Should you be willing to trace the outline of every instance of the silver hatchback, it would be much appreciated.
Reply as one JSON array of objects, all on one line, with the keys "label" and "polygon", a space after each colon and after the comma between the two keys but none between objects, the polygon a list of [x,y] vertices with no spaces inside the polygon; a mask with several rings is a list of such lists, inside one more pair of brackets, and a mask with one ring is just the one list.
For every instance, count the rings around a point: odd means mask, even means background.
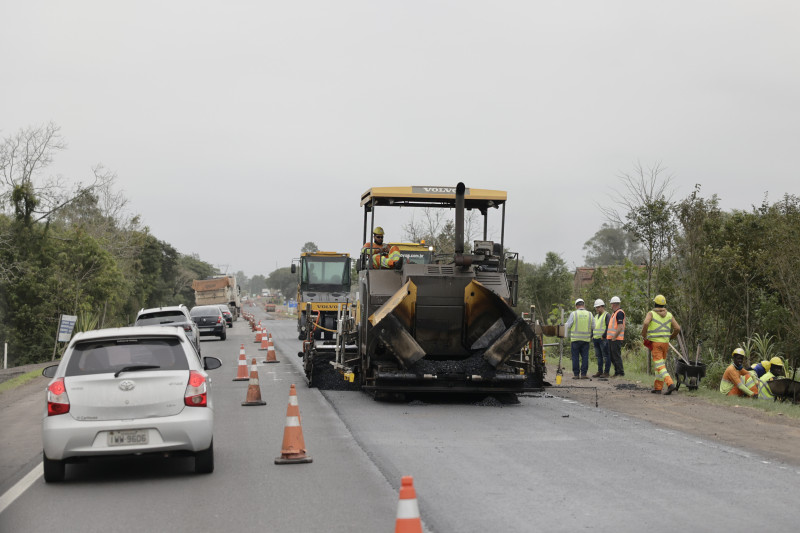
[{"label": "silver hatchback", "polygon": [[194,455],[196,473],[210,473],[214,470],[213,437],[214,411],[209,377],[206,371],[221,367],[220,359],[212,357],[200,358],[183,329],[144,326],[89,331],[75,334],[59,364],[45,368],[42,374],[52,378],[46,389],[46,402],[42,430],[44,477],[46,482],[61,481],[65,476],[65,464],[95,456],[157,454],[164,455]]}]

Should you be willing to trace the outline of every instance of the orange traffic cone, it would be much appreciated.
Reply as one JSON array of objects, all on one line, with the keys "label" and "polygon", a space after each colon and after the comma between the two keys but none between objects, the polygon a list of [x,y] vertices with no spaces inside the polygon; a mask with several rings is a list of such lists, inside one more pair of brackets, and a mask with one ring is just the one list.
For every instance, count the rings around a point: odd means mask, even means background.
[{"label": "orange traffic cone", "polygon": [[258,343],[262,342],[266,332],[264,329],[262,329],[260,325],[259,326],[256,333],[255,342]]},{"label": "orange traffic cone", "polygon": [[299,408],[296,395],[295,385],[291,384],[290,390],[282,448],[280,457],[275,458],[275,464],[311,463],[313,458],[306,456],[306,452],[300,419]]},{"label": "orange traffic cone", "polygon": [[395,533],[421,533],[423,532],[415,490],[413,486],[413,476],[402,476],[397,512]]},{"label": "orange traffic cone", "polygon": [[258,374],[255,357],[253,358],[251,364],[248,390],[247,391],[246,400],[242,402],[242,406],[249,406],[266,405],[266,402],[262,400],[261,395]]},{"label": "orange traffic cone", "polygon": [[280,361],[276,359],[276,354],[273,343],[271,334],[268,334],[267,343],[268,344],[267,349],[267,357],[263,363],[279,363]]},{"label": "orange traffic cone", "polygon": [[239,358],[237,376],[232,381],[244,381],[249,380],[246,357],[243,345],[242,346]]},{"label": "orange traffic cone", "polygon": [[260,345],[259,350],[267,350],[269,345],[269,340],[268,333],[264,332],[264,335],[262,336],[260,340],[261,344]]}]

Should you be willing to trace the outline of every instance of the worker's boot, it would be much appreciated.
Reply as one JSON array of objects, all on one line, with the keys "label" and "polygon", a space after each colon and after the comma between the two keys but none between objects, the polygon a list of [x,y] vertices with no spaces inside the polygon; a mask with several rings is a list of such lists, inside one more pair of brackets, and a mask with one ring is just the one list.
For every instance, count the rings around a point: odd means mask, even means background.
[{"label": "worker's boot", "polygon": [[594,378],[597,378],[602,376],[602,373],[599,371],[591,376]]},{"label": "worker's boot", "polygon": [[674,384],[670,384],[664,394],[666,395],[670,395],[676,388]]},{"label": "worker's boot", "polygon": [[659,389],[652,389],[650,392],[654,394],[660,394],[663,392]]}]

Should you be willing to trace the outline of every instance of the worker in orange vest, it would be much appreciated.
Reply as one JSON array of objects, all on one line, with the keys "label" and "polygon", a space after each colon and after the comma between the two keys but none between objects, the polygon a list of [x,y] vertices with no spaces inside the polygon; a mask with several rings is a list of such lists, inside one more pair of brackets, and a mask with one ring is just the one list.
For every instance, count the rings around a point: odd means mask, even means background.
[{"label": "worker in orange vest", "polygon": [[371,256],[372,269],[389,269],[397,266],[402,257],[399,248],[395,246],[390,247],[384,243],[384,229],[379,226],[374,228],[373,233],[373,241],[365,243],[361,251],[362,255],[365,254]]},{"label": "worker in orange vest", "polygon": [[624,368],[621,355],[622,345],[624,340],[626,319],[624,311],[621,308],[621,299],[617,296],[613,296],[610,301],[611,305],[611,311],[606,334],[606,338],[608,342],[610,360],[615,372],[611,377],[619,377],[624,376]]}]

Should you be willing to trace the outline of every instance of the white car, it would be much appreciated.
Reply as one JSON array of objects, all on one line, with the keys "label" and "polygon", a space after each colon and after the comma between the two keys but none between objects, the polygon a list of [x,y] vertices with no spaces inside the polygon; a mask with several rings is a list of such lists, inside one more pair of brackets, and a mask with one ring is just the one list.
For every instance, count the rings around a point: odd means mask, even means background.
[{"label": "white car", "polygon": [[184,305],[180,305],[145,309],[141,309],[138,313],[134,325],[139,326],[154,325],[170,327],[181,327],[192,342],[199,354],[201,350],[199,340],[199,330],[193,319],[191,318],[189,309]]},{"label": "white car", "polygon": [[43,369],[43,375],[52,378],[46,389],[46,402],[42,430],[44,477],[47,482],[64,480],[66,463],[78,461],[94,456],[156,454],[163,455],[194,455],[196,473],[210,473],[214,470],[213,437],[214,411],[209,377],[206,371],[221,367],[221,361],[213,356],[201,358],[182,329],[153,326],[143,326],[96,330],[79,333],[72,339],[60,363]]}]

